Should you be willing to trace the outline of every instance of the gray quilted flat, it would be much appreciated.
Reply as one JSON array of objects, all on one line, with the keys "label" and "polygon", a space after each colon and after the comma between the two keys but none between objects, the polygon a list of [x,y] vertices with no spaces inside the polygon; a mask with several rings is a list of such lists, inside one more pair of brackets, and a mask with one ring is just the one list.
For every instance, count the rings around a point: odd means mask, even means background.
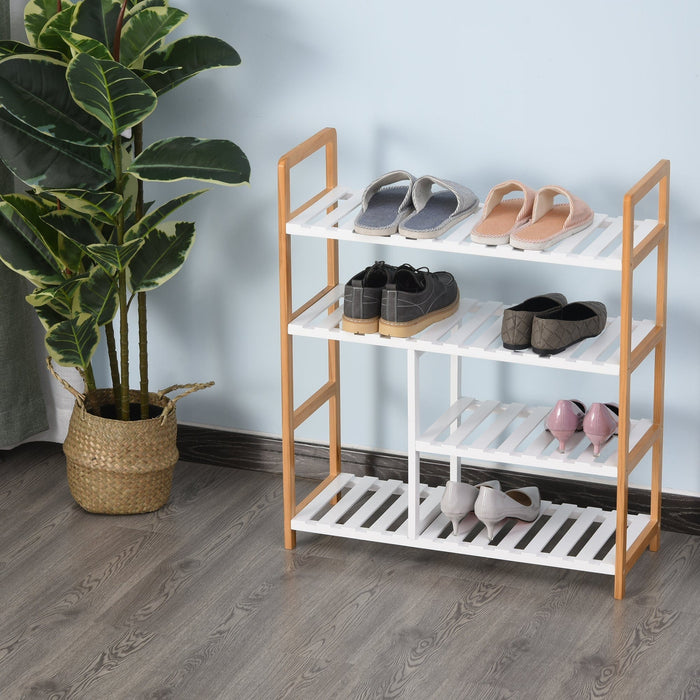
[{"label": "gray quilted flat", "polygon": [[587,338],[597,336],[605,329],[607,317],[606,306],[601,302],[594,301],[572,302],[560,309],[537,315],[533,318],[531,338],[532,349],[536,354],[547,355],[559,353],[575,343]]},{"label": "gray quilted flat", "polygon": [[553,311],[561,308],[568,302],[564,294],[554,293],[549,293],[530,298],[518,305],[505,309],[502,320],[501,335],[504,348],[512,350],[523,350],[529,348],[531,343],[532,322],[535,314]]}]

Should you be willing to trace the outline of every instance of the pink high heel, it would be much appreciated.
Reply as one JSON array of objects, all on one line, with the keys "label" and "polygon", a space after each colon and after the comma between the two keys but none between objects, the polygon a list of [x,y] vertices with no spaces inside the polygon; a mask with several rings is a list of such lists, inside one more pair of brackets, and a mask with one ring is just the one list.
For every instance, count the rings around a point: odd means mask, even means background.
[{"label": "pink high heel", "polygon": [[599,457],[601,446],[606,442],[618,431],[619,413],[619,408],[617,404],[613,403],[593,403],[583,419],[583,429],[586,435],[593,445],[593,455]]},{"label": "pink high heel", "polygon": [[545,423],[546,429],[550,431],[559,441],[559,451],[564,454],[567,440],[577,431],[582,430],[584,417],[586,410],[585,406],[581,401],[575,400],[559,400],[552,411],[548,415]]}]

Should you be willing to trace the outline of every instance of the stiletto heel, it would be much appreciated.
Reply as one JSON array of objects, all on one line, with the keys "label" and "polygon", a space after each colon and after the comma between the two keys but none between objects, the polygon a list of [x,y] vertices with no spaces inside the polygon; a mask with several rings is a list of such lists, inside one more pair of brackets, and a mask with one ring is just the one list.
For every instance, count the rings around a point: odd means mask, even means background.
[{"label": "stiletto heel", "polygon": [[545,426],[557,439],[559,443],[559,452],[564,453],[566,448],[566,444],[576,431],[580,431],[582,428],[584,416],[586,412],[585,406],[581,401],[573,400],[559,400],[546,419]]},{"label": "stiletto heel", "polygon": [[550,431],[555,437],[559,441],[558,450],[560,453],[564,453],[566,448],[566,444],[569,439],[574,435],[575,431],[573,430],[568,431],[558,430],[554,430],[550,429]]},{"label": "stiletto heel", "polygon": [[587,436],[591,442],[593,446],[593,455],[597,457],[600,453],[601,448],[604,442],[606,442],[608,438],[601,435],[596,436],[588,434]]},{"label": "stiletto heel", "polygon": [[501,520],[491,520],[481,519],[481,521],[485,525],[489,542],[493,540],[494,536],[495,536],[496,526]]}]

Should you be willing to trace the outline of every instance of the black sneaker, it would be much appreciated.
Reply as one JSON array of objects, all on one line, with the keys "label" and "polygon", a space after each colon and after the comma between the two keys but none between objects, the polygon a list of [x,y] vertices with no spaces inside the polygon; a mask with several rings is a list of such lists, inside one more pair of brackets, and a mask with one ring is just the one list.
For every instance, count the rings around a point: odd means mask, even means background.
[{"label": "black sneaker", "polygon": [[405,264],[395,272],[393,281],[386,284],[381,299],[381,309],[378,329],[380,334],[397,337],[408,337],[424,329],[431,324],[449,316],[457,310],[459,303],[459,291],[453,275],[446,271],[432,272],[424,268],[417,270]]},{"label": "black sneaker", "polygon": [[351,278],[345,286],[342,325],[343,330],[350,332],[364,334],[377,332],[381,307],[382,291],[387,283],[393,281],[397,267],[378,261],[373,264]]}]

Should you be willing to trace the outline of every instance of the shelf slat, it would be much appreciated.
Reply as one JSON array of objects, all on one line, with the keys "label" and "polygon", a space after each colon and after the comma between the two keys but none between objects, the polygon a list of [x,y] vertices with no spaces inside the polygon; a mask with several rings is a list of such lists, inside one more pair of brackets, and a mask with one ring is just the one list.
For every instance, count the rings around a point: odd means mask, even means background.
[{"label": "shelf slat", "polygon": [[350,490],[318,521],[324,523],[335,523],[358,501],[372,488],[377,481],[377,477],[364,476],[354,483]]},{"label": "shelf slat", "polygon": [[395,480],[389,480],[381,483],[381,485],[367,501],[346,521],[346,526],[350,528],[362,527],[376,511],[393,495],[401,491],[402,482]]},{"label": "shelf slat", "polygon": [[575,523],[571,526],[552,550],[550,554],[556,557],[567,557],[588,529],[596,520],[600,520],[602,512],[602,508],[593,507],[589,507],[577,518]]}]

